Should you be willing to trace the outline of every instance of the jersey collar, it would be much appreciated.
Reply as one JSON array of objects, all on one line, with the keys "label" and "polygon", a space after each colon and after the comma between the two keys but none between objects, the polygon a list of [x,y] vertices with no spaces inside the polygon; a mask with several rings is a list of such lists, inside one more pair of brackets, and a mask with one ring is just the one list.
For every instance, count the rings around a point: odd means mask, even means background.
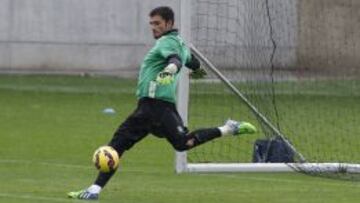
[{"label": "jersey collar", "polygon": [[161,37],[167,35],[173,34],[177,35],[178,33],[178,29],[172,29],[168,31],[164,33],[163,33]]}]

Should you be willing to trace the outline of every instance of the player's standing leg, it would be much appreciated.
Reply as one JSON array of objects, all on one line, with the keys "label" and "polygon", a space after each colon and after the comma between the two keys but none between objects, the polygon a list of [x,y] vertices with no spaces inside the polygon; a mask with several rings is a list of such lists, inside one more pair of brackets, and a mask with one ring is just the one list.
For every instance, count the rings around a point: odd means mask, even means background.
[{"label": "player's standing leg", "polygon": [[[150,127],[151,123],[150,117],[152,113],[151,111],[151,107],[148,106],[147,102],[140,100],[138,104],[138,108],[128,117],[124,123],[122,123],[115,133],[112,139],[108,145],[114,148],[121,157],[125,151],[130,149],[134,144],[138,142],[145,137],[149,132]],[[108,182],[115,173],[117,171],[110,171],[109,173],[105,173],[99,172],[99,173],[93,185],[83,190],[68,193],[68,198],[91,200],[97,200],[102,189]]]}]

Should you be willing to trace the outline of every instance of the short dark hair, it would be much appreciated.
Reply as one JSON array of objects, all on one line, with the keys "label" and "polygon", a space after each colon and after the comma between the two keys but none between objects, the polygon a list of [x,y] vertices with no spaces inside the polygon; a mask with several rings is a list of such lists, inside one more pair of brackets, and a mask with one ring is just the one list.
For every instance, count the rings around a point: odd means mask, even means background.
[{"label": "short dark hair", "polygon": [[161,6],[159,7],[158,7],[154,9],[150,12],[149,16],[152,17],[156,15],[158,15],[162,17],[166,22],[171,21],[174,25],[175,19],[173,10],[169,7],[165,6]]}]

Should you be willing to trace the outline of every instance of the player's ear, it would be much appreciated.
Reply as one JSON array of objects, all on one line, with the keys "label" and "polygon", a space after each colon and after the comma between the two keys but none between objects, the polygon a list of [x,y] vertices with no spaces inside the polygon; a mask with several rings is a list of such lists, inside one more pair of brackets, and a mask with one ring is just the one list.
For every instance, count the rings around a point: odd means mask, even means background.
[{"label": "player's ear", "polygon": [[174,26],[174,21],[170,20],[169,19],[166,23],[166,27],[169,29],[172,29]]}]

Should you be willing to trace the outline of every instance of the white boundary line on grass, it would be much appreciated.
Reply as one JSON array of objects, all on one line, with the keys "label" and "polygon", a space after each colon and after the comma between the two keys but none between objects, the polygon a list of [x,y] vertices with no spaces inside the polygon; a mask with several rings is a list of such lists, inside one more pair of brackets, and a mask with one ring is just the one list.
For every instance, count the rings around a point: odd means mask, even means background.
[{"label": "white boundary line on grass", "polygon": [[21,85],[5,84],[0,84],[0,90],[4,90],[23,91],[30,91],[49,92],[70,93],[102,93],[100,94],[107,93],[111,93],[130,94],[134,94],[135,90],[131,88],[127,89],[111,88],[107,88],[106,90],[102,90],[96,87],[80,87],[70,86],[50,85],[31,85],[25,86]]},{"label": "white boundary line on grass", "polygon": [[[89,166],[70,164],[57,163],[49,162],[32,161],[28,160],[14,160],[0,159],[0,165],[3,164],[35,164],[39,165],[52,166],[64,168],[73,168],[86,169],[90,169],[93,167]],[[64,196],[64,198],[48,197],[41,196],[23,195],[16,195],[8,193],[0,193],[0,198],[22,199],[34,200],[52,202],[81,202],[73,199],[69,199]]]},{"label": "white boundary line on grass", "polygon": [[[42,165],[60,167],[71,168],[88,169],[92,169],[93,167],[89,165],[89,166],[82,165],[68,164],[59,163],[47,162],[34,161],[24,160],[14,160],[0,159],[0,165],[4,163],[15,164],[38,164]],[[271,181],[275,182],[292,183],[304,183],[304,181],[296,180],[286,180],[268,177],[263,178],[253,177],[245,177],[241,176],[241,177],[231,174],[221,174],[222,177],[224,177],[232,179],[243,179],[259,181]],[[360,184],[346,184],[339,182],[339,184],[335,183],[327,183],[319,182],[315,183],[311,182],[307,182],[307,184],[326,185],[326,186],[355,187],[360,187]],[[15,198],[18,196],[4,193],[0,193],[0,197],[8,195],[9,197],[12,196]],[[199,175],[204,176],[212,175],[216,175],[216,173],[210,173],[212,174],[207,173],[203,174],[200,173]],[[141,170],[132,170],[128,172],[138,172]],[[34,197],[33,199],[37,198],[38,197]],[[37,199],[42,198],[41,196]],[[25,198],[28,196],[24,196]]]},{"label": "white boundary line on grass", "polygon": [[39,196],[23,195],[17,195],[6,193],[0,193],[0,198],[6,198],[17,199],[21,199],[36,200],[41,201],[64,202],[80,202],[79,200],[69,199],[65,198],[67,197],[62,198],[50,197]]},{"label": "white boundary line on grass", "polygon": [[[275,178],[267,177],[257,178],[259,177],[245,177],[241,176],[241,177],[231,174],[222,174],[223,176],[224,177],[232,179],[239,179],[259,181],[268,181],[282,183],[299,183],[303,184],[304,183],[314,185],[337,186],[335,187],[359,187],[360,189],[360,184],[354,183],[348,184],[344,184],[342,181],[330,183],[328,182],[310,182],[306,180],[303,181],[299,180],[287,179],[287,180]],[[208,174],[203,174],[206,175],[210,175]],[[326,178],[323,179],[326,180]]]},{"label": "white boundary line on grass", "polygon": [[33,160],[35,161],[27,160],[20,160],[16,159],[12,160],[4,159],[0,159],[0,164],[36,164],[40,165],[53,166],[67,168],[74,168],[85,169],[89,169],[93,168],[89,163],[89,166],[82,165],[68,164],[61,163],[49,162],[44,162]]}]

